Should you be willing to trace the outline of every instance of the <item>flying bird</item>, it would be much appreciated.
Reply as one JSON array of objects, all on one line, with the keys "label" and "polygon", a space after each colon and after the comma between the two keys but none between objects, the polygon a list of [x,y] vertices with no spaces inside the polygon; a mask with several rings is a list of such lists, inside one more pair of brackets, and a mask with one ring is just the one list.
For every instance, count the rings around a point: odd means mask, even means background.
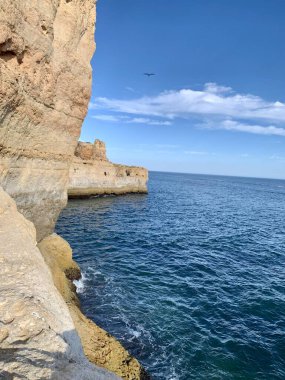
[{"label": "flying bird", "polygon": [[150,76],[154,76],[156,74],[152,73],[144,73],[144,75],[150,77]]}]

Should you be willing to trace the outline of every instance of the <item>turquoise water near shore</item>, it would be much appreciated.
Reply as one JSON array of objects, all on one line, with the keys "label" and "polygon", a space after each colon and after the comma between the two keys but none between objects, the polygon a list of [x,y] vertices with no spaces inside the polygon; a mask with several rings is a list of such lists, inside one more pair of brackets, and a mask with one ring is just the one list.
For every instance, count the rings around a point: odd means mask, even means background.
[{"label": "turquoise water near shore", "polygon": [[120,340],[133,355],[138,358],[154,379],[166,380],[213,379],[285,379],[285,181],[277,180],[198,175],[150,172],[149,195],[133,195],[70,201],[60,217],[56,229],[58,233],[68,240],[74,251],[74,257],[81,267],[84,275],[80,296],[84,313]]}]

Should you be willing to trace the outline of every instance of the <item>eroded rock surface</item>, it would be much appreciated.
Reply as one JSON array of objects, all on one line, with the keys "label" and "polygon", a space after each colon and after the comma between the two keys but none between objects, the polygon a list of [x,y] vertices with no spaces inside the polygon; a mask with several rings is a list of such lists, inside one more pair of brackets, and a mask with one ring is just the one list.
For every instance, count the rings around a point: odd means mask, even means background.
[{"label": "eroded rock surface", "polygon": [[138,361],[127,352],[117,340],[81,313],[79,306],[79,301],[75,292],[75,287],[72,282],[73,279],[78,279],[78,266],[72,259],[72,250],[68,243],[58,235],[54,234],[42,240],[38,245],[52,273],[56,287],[62,295],[68,306],[76,329],[81,339],[84,351],[88,359],[93,363],[101,367],[106,368],[126,380],[146,380],[150,378]]},{"label": "eroded rock surface", "polygon": [[79,141],[76,148],[75,152],[75,156],[83,160],[93,160],[108,161],[106,153],[106,146],[104,142],[97,139],[96,139],[94,143],[94,144]]},{"label": "eroded rock surface", "polygon": [[109,194],[142,193],[147,193],[148,172],[145,168],[133,166],[128,166],[111,163],[107,158],[105,144],[99,140],[95,140],[94,144],[79,142],[76,151],[73,161],[70,167],[70,180],[67,194],[71,197],[86,197],[94,195]]},{"label": "eroded rock surface", "polygon": [[[69,183],[69,170],[90,98],[91,72],[90,60],[94,52],[95,0],[0,0],[0,184],[6,192],[0,188],[0,379],[84,379],[118,379],[114,375],[89,363],[84,355],[80,339],[74,325],[78,328],[87,356],[101,366],[112,362],[108,344],[102,346],[106,336],[118,347],[119,343],[81,314],[77,306],[78,301],[70,280],[80,275],[79,268],[66,253],[68,243],[49,241],[50,259],[46,259],[52,271],[53,277],[36,244],[52,233],[59,213],[66,203]],[[122,373],[126,379],[138,379],[141,368],[135,359],[131,359],[121,346],[121,360],[127,360]],[[87,162],[103,162],[113,168],[104,154],[104,144],[99,142],[95,154],[92,147],[92,159],[87,155]],[[102,344],[99,358],[96,350]],[[93,351],[93,341],[99,342]],[[136,364],[129,367],[129,361]],[[51,259],[56,254],[57,260]]]},{"label": "eroded rock surface", "polygon": [[60,211],[67,201],[66,191],[68,184],[68,171],[75,149],[90,98],[91,72],[90,60],[94,52],[95,0],[6,0],[0,0],[0,184],[15,200],[20,211],[36,225],[38,241],[53,232],[54,225]]},{"label": "eroded rock surface", "polygon": [[[0,379],[26,379],[30,380],[43,379],[71,379],[114,380],[118,377],[89,363],[84,355],[80,339],[75,329],[68,307],[55,287],[51,273],[36,245],[36,232],[33,224],[26,219],[17,210],[15,202],[0,187],[0,264],[1,268],[0,289]],[[63,265],[63,247],[58,246],[58,269]],[[71,258],[65,253],[66,262],[71,262]],[[69,264],[70,268],[77,269],[76,264]]]}]

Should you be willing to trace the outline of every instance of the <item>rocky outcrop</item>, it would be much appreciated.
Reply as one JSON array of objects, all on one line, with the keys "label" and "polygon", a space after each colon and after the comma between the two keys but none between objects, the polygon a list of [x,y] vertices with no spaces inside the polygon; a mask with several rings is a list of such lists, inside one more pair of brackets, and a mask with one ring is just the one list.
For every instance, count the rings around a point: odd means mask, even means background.
[{"label": "rocky outcrop", "polygon": [[[39,250],[36,246],[36,232],[33,224],[23,217],[17,210],[15,202],[0,187],[0,261],[1,269],[0,294],[0,379],[63,379],[70,380],[119,379],[115,375],[88,362],[83,352],[82,345],[66,304],[55,287],[52,276]],[[63,249],[58,248],[58,270],[59,274],[65,258],[67,262],[71,262],[71,256],[63,256]],[[78,269],[75,264],[69,265],[72,274],[78,273]]]},{"label": "rocky outcrop", "polygon": [[44,0],[39,2],[35,0],[1,0],[0,5],[0,127],[0,184],[15,200],[20,211],[36,225],[38,241],[52,232],[57,218],[67,199],[68,173],[70,161],[74,154],[82,123],[86,113],[90,96],[91,78],[90,60],[94,51],[95,0]]},{"label": "rocky outcrop", "polygon": [[69,197],[86,197],[95,195],[110,194],[143,193],[147,193],[147,189],[148,171],[144,168],[140,167],[120,165],[111,163],[107,158],[105,144],[99,140],[95,140],[95,144],[79,142],[70,170],[70,179],[68,191]]},{"label": "rocky outcrop", "polygon": [[83,160],[93,160],[108,161],[106,154],[106,147],[104,142],[97,139],[96,139],[93,145],[91,143],[87,143],[79,141],[76,148],[75,153],[75,157],[77,157]]},{"label": "rocky outcrop", "polygon": [[[86,113],[90,96],[91,80],[90,60],[94,52],[95,0],[0,0],[0,186],[0,262],[1,266],[0,295],[0,379],[97,379],[116,379],[116,376],[91,364],[84,355],[82,346],[76,327],[84,344],[85,353],[94,362],[115,370],[127,379],[139,379],[141,368],[135,359],[131,358],[116,341],[82,315],[78,308],[78,302],[70,279],[80,276],[79,268],[66,253],[67,244],[47,237],[52,233],[59,213],[66,204],[71,162],[75,161],[74,155],[82,123]],[[87,147],[77,150],[80,162],[100,162],[113,167],[104,154],[104,145],[98,142],[90,157]],[[127,365],[117,366],[113,353],[118,349],[121,360],[126,360]],[[44,240],[49,248],[47,256],[45,247],[41,246],[43,257],[35,243]],[[107,336],[111,342],[105,351],[102,343]],[[94,340],[99,342],[92,350]],[[111,355],[108,347],[114,347]],[[97,348],[102,356],[98,358]]]},{"label": "rocky outcrop", "polygon": [[93,159],[97,160],[108,161],[106,153],[106,146],[104,142],[97,139],[96,139],[94,143],[94,154]]},{"label": "rocky outcrop", "polygon": [[39,247],[50,269],[54,279],[54,283],[66,302],[73,320],[76,329],[81,339],[85,354],[90,361],[98,366],[106,368],[124,379],[137,379],[144,380],[149,379],[149,377],[137,360],[130,355],[115,338],[99,327],[93,322],[82,314],[79,307],[79,303],[72,280],[80,278],[80,272],[78,266],[72,259],[72,252],[71,248],[67,242],[56,234],[54,234],[40,241]]}]

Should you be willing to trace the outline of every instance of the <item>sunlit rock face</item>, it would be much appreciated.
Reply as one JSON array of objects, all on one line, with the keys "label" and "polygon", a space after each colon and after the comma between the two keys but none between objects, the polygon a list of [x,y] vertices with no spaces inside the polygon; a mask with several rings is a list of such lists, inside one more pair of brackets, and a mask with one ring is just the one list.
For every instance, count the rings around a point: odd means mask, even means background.
[{"label": "sunlit rock face", "polygon": [[104,142],[97,139],[96,139],[94,143],[95,144],[93,144],[86,142],[78,142],[75,152],[75,157],[77,157],[83,160],[95,160],[108,161],[106,154],[106,146]]},{"label": "sunlit rock face", "polygon": [[20,211],[36,226],[38,241],[50,234],[60,211],[66,203],[70,161],[74,154],[82,123],[86,113],[90,96],[91,80],[91,70],[90,61],[95,49],[94,37],[95,15],[94,0],[1,0],[0,5],[0,184],[15,200]]},{"label": "sunlit rock face", "polygon": [[[0,294],[0,379],[44,379],[87,380],[91,379],[104,380],[118,380],[118,377],[101,368],[96,367],[89,362],[84,355],[81,342],[66,304],[55,287],[51,273],[36,245],[36,232],[32,223],[19,213],[14,200],[0,187],[0,259],[1,269]],[[61,255],[60,248],[57,256]]]},{"label": "sunlit rock face", "polygon": [[70,167],[70,177],[68,191],[69,196],[74,198],[79,197],[86,197],[94,195],[111,194],[142,193],[147,193],[148,170],[142,167],[121,165],[112,163],[107,159],[105,143],[99,140],[95,140],[94,144],[79,142],[75,152],[74,158]]}]

